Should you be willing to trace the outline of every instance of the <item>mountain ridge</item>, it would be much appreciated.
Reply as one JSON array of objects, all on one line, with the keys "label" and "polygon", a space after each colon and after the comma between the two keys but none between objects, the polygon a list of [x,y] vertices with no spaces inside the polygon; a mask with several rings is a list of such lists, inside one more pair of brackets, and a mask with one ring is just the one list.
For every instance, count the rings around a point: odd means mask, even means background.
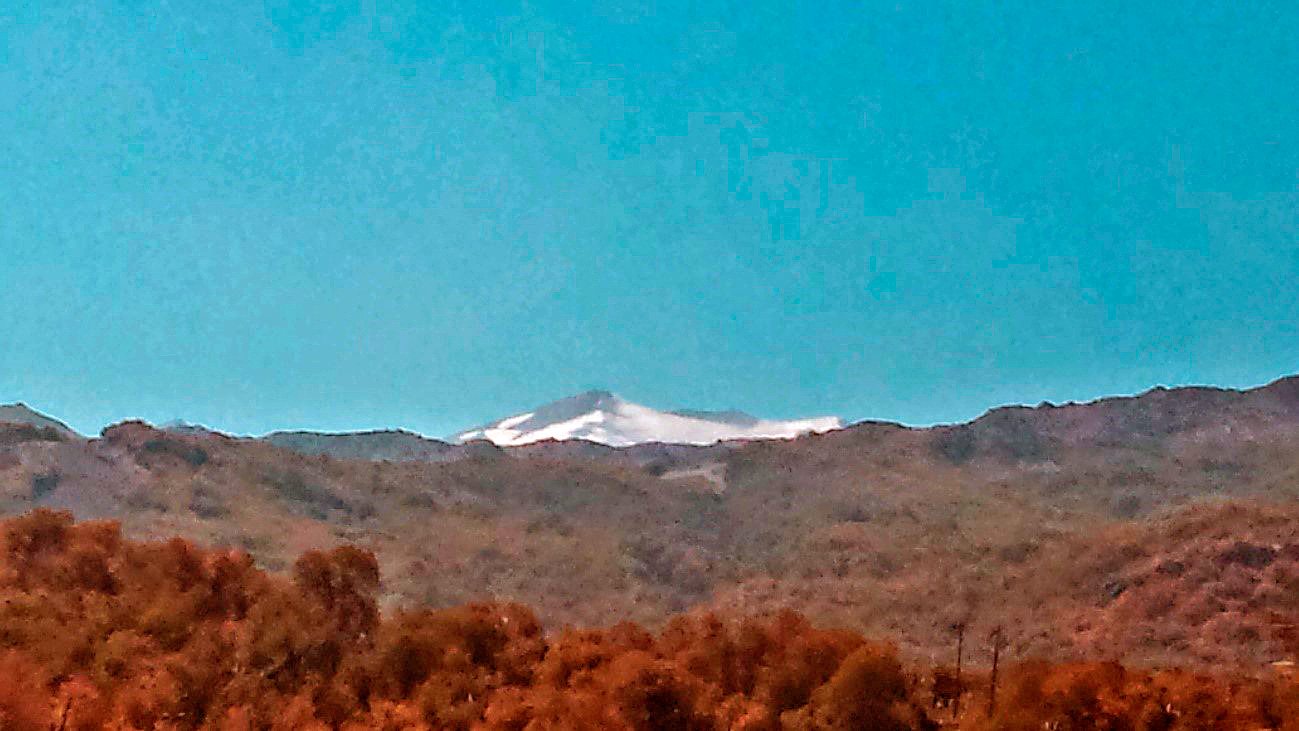
[{"label": "mountain ridge", "polygon": [[80,434],[63,422],[33,409],[22,401],[10,404],[0,404],[0,423],[13,424],[51,430],[64,439],[83,438]]},{"label": "mountain ridge", "polygon": [[[958,462],[980,455],[1007,458],[1045,459],[1052,448],[1156,439],[1191,433],[1204,440],[1228,428],[1256,432],[1299,427],[1299,375],[1289,375],[1259,386],[1239,389],[1198,385],[1153,387],[1136,394],[1107,396],[1087,401],[997,405],[970,421],[914,427],[898,422],[866,419],[845,424],[835,431],[846,432],[886,428],[937,434],[939,452]],[[240,438],[255,439],[312,456],[326,455],[354,459],[455,459],[466,454],[454,438],[493,427],[523,415],[519,414],[439,439],[401,428],[330,432],[302,429],[277,430],[261,436]],[[621,452],[639,453],[629,461],[644,463],[644,455],[654,451],[689,452],[702,445],[648,440],[631,445],[612,445],[580,438],[542,439],[503,447],[508,451],[520,450],[530,455],[551,453],[571,455],[619,457]],[[65,438],[86,438],[62,422],[21,403],[0,405],[0,421],[52,428]],[[705,416],[740,422],[763,421],[738,410],[712,411],[682,409],[663,413],[689,418]],[[617,396],[610,391],[593,390],[546,405],[566,404],[571,407],[607,404]],[[175,420],[159,427],[166,432],[229,435],[217,429]],[[1232,426],[1220,423],[1229,416]],[[540,411],[524,412],[535,418]],[[713,445],[726,447],[726,439]]]}]

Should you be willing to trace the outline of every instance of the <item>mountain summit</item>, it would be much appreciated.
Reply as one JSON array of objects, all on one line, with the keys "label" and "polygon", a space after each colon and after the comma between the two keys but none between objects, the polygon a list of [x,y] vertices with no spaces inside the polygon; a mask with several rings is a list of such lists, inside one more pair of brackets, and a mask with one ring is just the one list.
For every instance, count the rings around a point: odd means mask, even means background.
[{"label": "mountain summit", "polygon": [[516,446],[546,440],[585,440],[618,447],[650,442],[703,445],[725,440],[792,438],[804,433],[829,431],[843,426],[838,417],[824,417],[801,420],[781,421],[760,419],[738,411],[709,411],[687,410],[663,412],[628,401],[608,391],[594,390],[556,401],[455,435],[450,440],[457,442],[485,439],[501,446]]}]

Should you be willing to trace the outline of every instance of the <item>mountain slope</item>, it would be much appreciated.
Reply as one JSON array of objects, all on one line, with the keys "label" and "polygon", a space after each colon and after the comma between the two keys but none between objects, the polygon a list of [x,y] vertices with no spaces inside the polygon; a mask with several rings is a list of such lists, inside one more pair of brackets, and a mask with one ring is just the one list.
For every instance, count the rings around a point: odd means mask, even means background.
[{"label": "mountain slope", "polygon": [[1272,434],[1292,434],[1299,431],[1299,376],[1289,376],[1256,388],[1242,390],[1206,387],[1154,388],[1135,396],[1111,397],[1085,403],[1043,404],[1036,407],[1010,406],[995,408],[969,423],[933,427],[935,452],[957,464],[980,457],[1035,462],[1054,460],[1071,450],[1106,448],[1143,450],[1222,443],[1234,445]]},{"label": "mountain slope", "polygon": [[653,442],[702,445],[731,440],[786,439],[810,432],[824,432],[843,427],[836,416],[790,421],[763,420],[735,411],[718,412],[692,411],[664,412],[630,402],[607,391],[590,391],[579,395],[559,400],[455,435],[451,440],[460,442],[485,439],[501,446],[517,446],[548,440],[558,441],[579,439],[617,447]]},{"label": "mountain slope", "polygon": [[62,439],[80,438],[79,434],[62,422],[33,410],[24,403],[0,404],[0,424],[15,424],[51,430]]},{"label": "mountain slope", "polygon": [[311,456],[325,455],[342,459],[409,461],[441,461],[459,458],[465,456],[464,448],[402,430],[380,430],[376,431],[342,433],[325,433],[306,431],[287,431],[273,432],[260,439],[275,446]]}]

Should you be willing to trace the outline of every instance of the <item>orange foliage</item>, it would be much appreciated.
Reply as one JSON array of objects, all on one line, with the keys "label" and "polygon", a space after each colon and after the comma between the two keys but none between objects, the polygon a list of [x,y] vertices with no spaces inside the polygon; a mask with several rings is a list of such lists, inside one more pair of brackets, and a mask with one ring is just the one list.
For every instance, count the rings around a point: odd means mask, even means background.
[{"label": "orange foliage", "polygon": [[[180,539],[146,545],[123,540],[114,523],[74,523],[69,514],[39,510],[0,525],[0,729],[209,729],[213,731],[343,730],[624,731],[935,729],[933,693],[907,672],[892,650],[849,632],[817,629],[795,612],[737,620],[712,614],[677,616],[657,636],[630,622],[603,629],[565,629],[547,637],[530,609],[516,604],[477,604],[443,610],[413,609],[380,616],[376,600],[380,574],[373,554],[351,546],[302,555],[288,579],[266,575],[242,552],[205,552]],[[1111,664],[1057,666],[1029,662],[1007,672],[1000,708],[990,718],[977,703],[968,703],[959,727],[987,731],[1098,729],[1269,729],[1299,731],[1299,685],[1282,677],[1228,680],[1177,672],[1139,673]]]},{"label": "orange foliage", "polygon": [[48,696],[37,680],[39,676],[37,669],[32,663],[16,653],[10,652],[0,658],[0,728],[22,731],[47,730],[51,716]]},{"label": "orange foliage", "polygon": [[1116,663],[1053,665],[1041,661],[1022,664],[1010,677],[1008,702],[992,718],[979,718],[973,728],[1000,731],[1040,730],[1185,731],[1276,729],[1282,731],[1299,731],[1299,685],[1292,680],[1213,677],[1176,670],[1149,673],[1129,671]]}]

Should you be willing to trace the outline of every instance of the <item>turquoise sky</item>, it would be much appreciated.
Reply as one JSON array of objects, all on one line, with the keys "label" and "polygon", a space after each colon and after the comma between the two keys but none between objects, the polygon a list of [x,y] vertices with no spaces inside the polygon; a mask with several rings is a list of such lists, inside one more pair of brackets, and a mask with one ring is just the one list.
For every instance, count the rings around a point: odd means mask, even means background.
[{"label": "turquoise sky", "polygon": [[541,2],[29,0],[0,8],[0,402],[23,400],[90,433],[120,418],[186,419],[245,434],[290,427],[333,429],[402,426],[437,435],[595,386],[656,407],[740,408],[773,418],[823,414],[924,423],[967,419],[998,403],[1078,400],[1188,382],[1250,387],[1299,370],[1299,6],[1292,2],[1098,2],[806,3],[670,1]]}]

